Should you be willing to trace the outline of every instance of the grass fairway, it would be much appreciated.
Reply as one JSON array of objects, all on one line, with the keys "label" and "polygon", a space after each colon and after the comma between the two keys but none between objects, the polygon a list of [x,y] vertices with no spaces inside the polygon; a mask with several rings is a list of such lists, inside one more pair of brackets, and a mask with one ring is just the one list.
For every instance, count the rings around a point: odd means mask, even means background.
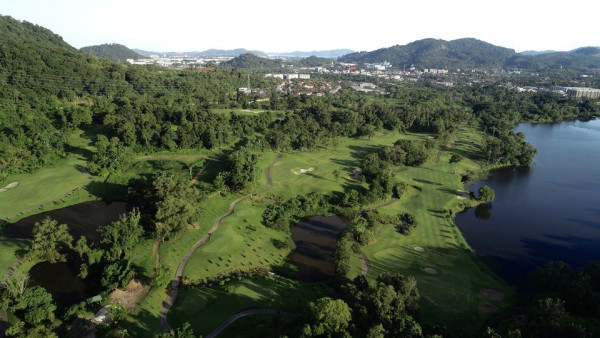
[{"label": "grass fairway", "polygon": [[304,309],[308,302],[327,295],[331,295],[332,291],[323,285],[303,283],[281,277],[264,276],[226,282],[223,286],[186,288],[180,291],[179,300],[170,313],[168,319],[173,327],[178,327],[186,322],[190,322],[196,334],[206,335],[221,323],[232,315],[241,310],[249,307],[268,308],[278,309],[293,313],[298,313]]},{"label": "grass fairway", "polygon": [[48,203],[61,198],[70,191],[84,184],[88,181],[87,175],[83,173],[78,169],[85,165],[85,160],[81,158],[70,158],[60,161],[51,167],[42,169],[32,174],[21,174],[9,176],[5,183],[19,182],[18,186],[9,190],[4,192],[0,192],[0,218],[4,218],[12,216],[20,212],[31,209],[35,209],[41,205]]},{"label": "grass fairway", "polygon": [[[514,297],[511,289],[475,257],[452,220],[444,214],[443,209],[458,211],[471,201],[459,199],[458,189],[463,189],[459,174],[468,171],[481,171],[481,158],[476,154],[481,135],[470,131],[458,133],[456,142],[448,149],[432,155],[421,168],[405,167],[399,168],[394,178],[398,182],[407,182],[410,187],[403,198],[378,210],[382,213],[393,214],[408,212],[416,216],[417,228],[408,236],[398,233],[391,225],[377,228],[377,241],[361,249],[371,262],[371,269],[367,277],[373,281],[380,272],[398,272],[416,277],[421,295],[421,314],[425,322],[472,329],[474,333],[489,314],[479,312],[479,302],[493,303],[501,310],[509,305]],[[241,201],[236,207],[235,212],[224,220],[209,242],[192,255],[184,272],[184,280],[196,282],[238,270],[246,271],[253,267],[279,265],[287,255],[289,249],[276,249],[273,239],[282,240],[288,235],[273,231],[261,225],[262,210],[271,202],[267,195],[274,194],[284,199],[312,192],[340,192],[349,187],[367,187],[364,183],[351,178],[353,169],[357,168],[365,155],[390,145],[399,139],[426,139],[428,134],[415,134],[380,133],[369,139],[339,139],[337,144],[307,152],[284,153],[270,171],[274,186],[266,192]],[[302,294],[306,288],[305,284],[287,285],[294,282],[282,278],[273,280],[266,278],[230,282],[223,286],[211,288],[187,288],[180,291],[178,301],[169,314],[169,323],[175,328],[188,320],[198,333],[205,334],[229,316],[245,307],[289,305],[296,302],[305,304],[311,295]],[[189,229],[177,238],[161,244],[159,252],[161,264],[169,266],[173,272],[189,248],[209,230],[216,217],[225,212],[232,201],[242,195],[233,194],[222,196],[213,193],[202,204],[203,212],[197,228]],[[132,334],[141,335],[162,330],[157,317],[166,294],[164,290],[153,288],[145,299],[128,317],[126,326]],[[478,292],[482,288],[495,289],[504,293],[505,299],[499,302],[487,300]],[[360,262],[356,256],[351,262],[349,277],[357,276],[361,270]],[[273,159],[276,154],[264,153],[258,165],[264,169]],[[465,158],[456,166],[447,163],[454,152]],[[258,190],[268,184],[262,171],[254,190]],[[147,271],[151,263],[140,254],[140,264]],[[423,268],[435,268],[439,274],[428,274]],[[334,176],[334,169],[342,173],[337,181]],[[415,251],[415,247],[423,248],[424,252]],[[275,281],[285,281],[281,286]]]},{"label": "grass fairway", "polygon": [[[354,169],[358,168],[361,160],[368,153],[375,152],[384,147],[391,145],[400,138],[411,139],[425,138],[424,134],[407,134],[387,133],[378,135],[369,139],[365,138],[355,139],[339,138],[337,145],[330,145],[325,148],[304,152],[285,153],[271,171],[275,186],[268,192],[287,198],[312,192],[330,193],[334,191],[342,192],[345,186],[362,185],[360,181],[351,179]],[[338,170],[341,174],[337,182],[333,174],[333,170]],[[299,173],[302,169],[310,170],[304,173]]]},{"label": "grass fairway", "polygon": [[[409,236],[398,233],[392,226],[382,226],[377,229],[377,242],[361,249],[367,256],[372,264],[368,277],[371,281],[381,272],[398,272],[416,277],[421,297],[421,310],[424,321],[478,329],[475,325],[490,315],[478,310],[479,303],[485,301],[492,303],[500,309],[505,308],[513,301],[513,291],[477,259],[452,221],[442,213],[444,209],[461,210],[461,204],[470,202],[458,198],[457,190],[462,189],[460,178],[454,171],[478,170],[479,166],[474,160],[474,154],[468,150],[472,143],[465,142],[478,136],[473,134],[460,133],[458,141],[453,148],[442,152],[438,163],[431,163],[427,168],[404,168],[397,173],[396,180],[407,182],[411,187],[409,193],[397,202],[378,210],[382,213],[393,214],[409,212],[415,215],[417,227]],[[478,293],[481,288],[495,289],[504,293],[505,299],[499,303],[487,300]],[[460,153],[466,157],[456,168],[447,163],[452,153]],[[425,267],[437,269],[438,274],[430,274],[424,271]],[[416,251],[415,247],[423,248],[424,252]]]},{"label": "grass fairway", "polygon": [[20,240],[13,240],[9,239],[0,241],[0,276],[4,276],[13,263],[17,262],[19,258],[17,256],[17,251],[22,250],[26,250],[28,247],[28,242]]}]

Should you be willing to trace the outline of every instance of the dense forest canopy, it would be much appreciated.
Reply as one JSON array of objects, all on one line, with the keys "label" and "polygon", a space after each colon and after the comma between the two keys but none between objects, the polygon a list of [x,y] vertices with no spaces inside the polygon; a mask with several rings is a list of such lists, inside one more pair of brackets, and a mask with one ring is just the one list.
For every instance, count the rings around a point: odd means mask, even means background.
[{"label": "dense forest canopy", "polygon": [[91,46],[84,47],[79,50],[82,52],[93,55],[101,59],[124,62],[128,59],[139,59],[145,57],[123,45],[119,44],[111,43],[113,44],[106,44]]}]

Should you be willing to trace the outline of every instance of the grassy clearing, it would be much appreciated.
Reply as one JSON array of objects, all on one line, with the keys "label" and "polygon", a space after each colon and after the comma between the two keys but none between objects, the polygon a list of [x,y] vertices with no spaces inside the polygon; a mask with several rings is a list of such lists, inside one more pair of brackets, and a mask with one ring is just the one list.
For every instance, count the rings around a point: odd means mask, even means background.
[{"label": "grassy clearing", "polygon": [[36,209],[45,204],[61,198],[70,191],[84,184],[88,181],[87,175],[80,171],[85,164],[85,160],[80,158],[68,158],[50,167],[42,169],[32,174],[21,174],[9,176],[5,182],[11,183],[16,181],[20,184],[16,187],[0,193],[0,218],[4,218],[12,216],[18,213],[32,208]]},{"label": "grassy clearing", "polygon": [[[232,112],[236,114],[248,116],[256,116],[260,114],[264,113],[268,110],[260,109],[242,109],[236,108],[234,109],[211,109],[211,113],[212,112],[219,114],[231,114]],[[285,112],[281,110],[273,110],[270,112],[273,112],[276,119],[280,119],[284,117]]]},{"label": "grassy clearing", "polygon": [[27,241],[17,240],[2,240],[0,243],[0,276],[4,276],[13,263],[15,263],[19,258],[17,254],[18,251],[22,251],[27,249],[28,245]]},{"label": "grassy clearing", "polygon": [[308,302],[326,295],[331,295],[332,291],[323,285],[303,283],[281,277],[264,276],[232,281],[228,282],[221,286],[207,288],[199,287],[182,289],[179,296],[179,300],[170,313],[169,320],[172,326],[177,327],[186,322],[191,323],[195,333],[205,335],[215,328],[222,322],[240,310],[250,307],[259,307],[280,309],[287,312],[298,313],[304,310]]},{"label": "grassy clearing", "polygon": [[[275,186],[268,192],[287,198],[312,192],[321,192],[325,193],[342,192],[345,187],[356,186],[367,186],[351,178],[354,169],[358,168],[361,160],[368,153],[375,152],[384,147],[392,144],[400,138],[413,139],[423,138],[423,135],[415,134],[407,134],[387,133],[378,135],[369,139],[365,138],[357,139],[339,139],[337,144],[313,151],[288,153],[284,154],[271,171]],[[309,169],[314,167],[314,170],[299,175],[295,174],[302,169]],[[342,175],[336,182],[333,173],[337,169]]]},{"label": "grassy clearing", "polygon": [[[504,301],[495,303],[501,310],[513,301],[512,290],[475,257],[452,221],[443,214],[444,209],[457,211],[470,201],[457,198],[461,189],[460,174],[467,171],[480,172],[486,168],[481,166],[482,159],[476,154],[481,135],[467,130],[458,134],[456,143],[449,149],[433,155],[422,168],[400,168],[394,179],[410,183],[409,191],[402,199],[380,209],[382,213],[393,214],[409,212],[415,215],[418,225],[410,236],[401,235],[391,226],[377,228],[377,242],[361,249],[371,261],[371,270],[368,277],[371,281],[381,272],[392,271],[414,276],[418,279],[423,318],[426,322],[477,328],[475,324],[490,316],[478,310],[479,302],[485,301],[479,293],[479,288],[490,288],[502,291],[506,297]],[[392,144],[400,138],[423,139],[429,135],[386,133],[367,139],[341,139],[334,145],[308,152],[283,154],[270,171],[275,185],[265,194],[244,200],[237,205],[235,213],[224,220],[209,242],[193,254],[184,273],[184,279],[195,282],[235,270],[247,270],[251,267],[280,264],[288,252],[273,247],[273,239],[282,239],[287,235],[271,231],[260,224],[262,210],[270,202],[266,195],[271,194],[286,198],[313,192],[340,192],[349,187],[365,187],[366,185],[351,178],[352,170],[358,167],[363,156]],[[224,319],[244,307],[263,306],[266,299],[278,299],[259,295],[268,291],[264,285],[250,287],[241,285],[239,291],[233,291],[234,297],[222,288],[192,288],[181,290],[178,301],[170,315],[171,325],[176,326],[188,320],[199,333],[205,333]],[[160,249],[161,263],[170,266],[173,272],[186,251],[208,231],[216,217],[226,211],[230,202],[240,195],[219,196],[214,194],[203,203],[204,212],[197,229],[190,229],[176,239],[162,244]],[[129,318],[130,331],[138,334],[160,329],[158,315],[161,303],[165,298],[165,291],[154,289]],[[350,278],[359,275],[361,270],[360,262],[356,256],[351,262]],[[447,163],[454,152],[465,157],[456,167]],[[274,154],[267,152],[259,164],[263,168],[272,161]],[[427,267],[436,268],[440,273],[432,276],[422,270]],[[256,188],[266,186],[266,180],[261,172]],[[338,170],[343,176],[336,181],[333,170]],[[300,170],[310,168],[314,170],[297,175]],[[426,251],[421,253],[414,250],[417,245]]]},{"label": "grassy clearing", "polygon": [[[467,325],[476,330],[475,323],[481,323],[483,319],[490,316],[478,311],[478,303],[485,300],[479,293],[480,288],[492,288],[503,292],[506,296],[504,301],[495,303],[500,309],[505,308],[510,304],[513,298],[512,290],[475,257],[452,220],[443,214],[444,209],[457,211],[462,209],[462,205],[472,203],[468,200],[459,199],[457,191],[463,188],[458,174],[467,170],[477,170],[481,167],[474,160],[478,158],[472,153],[473,145],[469,140],[478,136],[474,134],[460,133],[455,147],[443,152],[438,163],[425,168],[404,168],[397,173],[396,180],[407,182],[411,187],[409,194],[399,201],[378,210],[383,213],[394,214],[409,212],[415,215],[417,227],[409,236],[398,233],[392,226],[383,226],[377,229],[377,242],[361,249],[371,261],[371,270],[367,277],[372,280],[381,272],[399,272],[416,277],[422,297],[421,305],[423,317],[426,321],[456,326]],[[451,153],[459,153],[466,157],[456,168],[448,163]],[[436,275],[427,274],[423,269],[428,267],[434,268],[440,272]],[[425,252],[416,252],[415,247],[424,247]]]},{"label": "grassy clearing", "polygon": [[196,283],[204,279],[214,277],[220,274],[228,274],[238,270],[246,271],[258,267],[280,265],[289,253],[289,249],[277,249],[274,244],[275,239],[284,242],[289,235],[285,233],[265,228],[260,222],[265,204],[257,204],[250,201],[244,201],[237,206],[234,214],[222,221],[219,230],[215,232],[208,243],[194,252],[189,261],[184,272],[184,279]]},{"label": "grassy clearing", "polygon": [[[85,135],[83,131],[79,130],[72,134],[67,141],[66,147],[67,157],[52,166],[41,169],[34,173],[13,175],[9,176],[5,182],[7,184],[14,182],[20,183],[17,187],[0,193],[0,219],[13,216],[26,210],[30,210],[27,214],[32,214],[73,204],[75,204],[66,200],[85,201],[95,199],[91,195],[86,199],[88,195],[78,192],[76,196],[63,197],[64,195],[76,188],[88,182],[88,175],[82,171],[87,160],[89,160],[92,149],[90,137]],[[25,214],[20,214],[17,218],[23,218]],[[12,221],[18,219],[13,217]]]}]

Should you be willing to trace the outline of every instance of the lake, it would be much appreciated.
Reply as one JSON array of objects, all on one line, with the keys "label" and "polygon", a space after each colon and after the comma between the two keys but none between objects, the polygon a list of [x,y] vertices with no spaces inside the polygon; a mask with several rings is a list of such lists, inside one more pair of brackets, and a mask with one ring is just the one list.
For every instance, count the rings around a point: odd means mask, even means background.
[{"label": "lake", "polygon": [[291,229],[292,239],[296,245],[296,249],[288,256],[290,260],[298,269],[297,279],[309,282],[322,282],[331,279],[335,273],[335,265],[333,259],[333,255],[339,234],[344,230],[348,223],[347,219],[337,216],[312,216],[302,218],[298,224]]},{"label": "lake", "polygon": [[87,240],[93,242],[99,240],[100,236],[97,231],[97,227],[109,224],[114,221],[118,220],[120,215],[126,213],[126,202],[115,202],[109,203],[101,201],[90,201],[62,208],[44,212],[24,218],[14,223],[6,226],[4,233],[11,236],[22,238],[31,238],[33,228],[36,222],[42,221],[45,217],[50,217],[55,220],[60,224],[67,224],[69,228],[69,233],[73,236],[75,241],[81,236],[85,236]]},{"label": "lake", "polygon": [[476,191],[481,184],[487,184],[495,190],[495,198],[490,209],[470,209],[458,215],[455,221],[468,242],[489,264],[494,270],[510,284],[522,288],[527,288],[527,276],[534,268],[550,261],[563,261],[580,268],[589,260],[600,261],[600,120],[585,122],[565,122],[557,124],[520,124],[515,130],[526,134],[526,140],[534,145],[539,151],[531,168],[506,168],[494,171],[487,182],[477,182],[469,189]]}]

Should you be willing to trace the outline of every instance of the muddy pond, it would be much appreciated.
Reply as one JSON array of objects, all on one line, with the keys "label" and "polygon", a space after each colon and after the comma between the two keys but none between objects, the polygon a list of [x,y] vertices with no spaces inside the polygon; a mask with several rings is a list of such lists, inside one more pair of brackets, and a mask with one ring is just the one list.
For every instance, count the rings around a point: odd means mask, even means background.
[{"label": "muddy pond", "polygon": [[297,279],[309,282],[320,282],[329,280],[334,276],[335,270],[335,266],[333,256],[338,237],[347,225],[348,221],[345,218],[337,216],[309,216],[301,219],[297,225],[291,229],[292,238],[297,248],[290,254],[289,259],[298,269]]},{"label": "muddy pond", "polygon": [[[67,224],[70,232],[75,241],[81,236],[85,236],[89,242],[99,241],[100,237],[97,228],[117,220],[121,214],[126,213],[126,203],[122,202],[107,203],[100,201],[92,201],[45,212],[22,219],[5,227],[4,233],[11,236],[30,239],[35,223],[47,217],[57,220],[59,224]],[[78,276],[80,263],[78,256],[67,262],[56,263],[42,262],[37,264],[30,269],[31,284],[41,286],[51,293],[56,301],[63,305],[69,305],[83,301],[98,294],[102,289],[100,279],[101,271],[96,271],[91,267],[87,278],[83,279]]]},{"label": "muddy pond", "polygon": [[47,217],[54,219],[60,224],[67,224],[69,228],[69,232],[73,237],[75,241],[81,236],[85,236],[89,243],[101,239],[96,229],[100,226],[106,225],[118,219],[120,215],[126,213],[126,202],[116,202],[108,203],[101,201],[91,201],[82,203],[59,209],[44,212],[24,218],[12,224],[7,225],[4,231],[5,235],[21,238],[30,238],[35,223],[40,221]]}]

